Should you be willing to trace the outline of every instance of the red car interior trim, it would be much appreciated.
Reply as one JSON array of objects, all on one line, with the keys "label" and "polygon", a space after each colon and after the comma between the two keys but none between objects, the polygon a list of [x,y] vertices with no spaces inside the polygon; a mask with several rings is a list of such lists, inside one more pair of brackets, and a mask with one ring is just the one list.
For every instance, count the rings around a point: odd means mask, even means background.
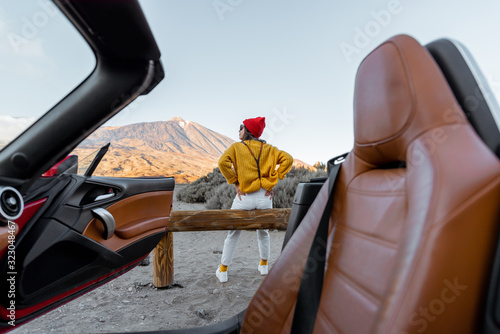
[{"label": "red car interior trim", "polygon": [[[69,296],[78,292],[84,289],[108,278],[130,267],[143,260],[147,255],[146,255],[131,263],[113,271],[107,274],[73,289],[54,297],[36,305],[23,309],[16,309],[16,319],[20,319],[33,313],[58,301]],[[0,319],[5,320],[9,320],[8,315],[10,314],[10,310],[7,310],[4,306],[0,306]],[[80,296],[76,296],[68,300],[65,303],[77,298]]]},{"label": "red car interior trim", "polygon": [[[33,216],[45,202],[48,198],[42,198],[42,199],[31,202],[25,205],[24,208],[22,215],[14,222],[17,224],[17,234],[20,232],[25,225]],[[4,248],[0,250],[0,258],[2,258],[7,248]]]}]

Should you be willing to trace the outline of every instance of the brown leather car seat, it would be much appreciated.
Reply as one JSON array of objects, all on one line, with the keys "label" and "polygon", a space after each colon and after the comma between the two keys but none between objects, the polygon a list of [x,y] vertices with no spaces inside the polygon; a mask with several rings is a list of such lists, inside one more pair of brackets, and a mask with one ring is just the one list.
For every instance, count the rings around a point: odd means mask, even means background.
[{"label": "brown leather car seat", "polygon": [[[468,334],[477,333],[486,291],[492,258],[497,240],[500,211],[500,161],[484,144],[467,121],[441,72],[427,50],[411,37],[400,35],[386,41],[367,56],[361,64],[356,77],[354,103],[354,147],[343,164],[334,189],[334,200],[330,223],[324,283],[314,333],[387,333]],[[311,243],[328,196],[326,183],[300,225],[250,303],[244,316],[241,333],[289,333],[291,328],[297,294]]]}]

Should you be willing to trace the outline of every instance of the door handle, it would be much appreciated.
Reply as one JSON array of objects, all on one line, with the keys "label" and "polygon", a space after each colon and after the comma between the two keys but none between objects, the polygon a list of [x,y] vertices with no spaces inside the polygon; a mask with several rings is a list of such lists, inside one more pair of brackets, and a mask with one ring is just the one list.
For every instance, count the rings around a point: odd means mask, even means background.
[{"label": "door handle", "polygon": [[114,194],[116,193],[107,193],[109,194],[105,194],[97,196],[94,200],[94,202],[95,202],[106,199],[110,198],[116,195]]},{"label": "door handle", "polygon": [[95,219],[99,220],[103,225],[104,229],[104,232],[102,236],[105,240],[107,240],[113,236],[115,231],[115,221],[113,216],[106,209],[102,208],[95,208],[97,209],[92,209],[91,211]]}]

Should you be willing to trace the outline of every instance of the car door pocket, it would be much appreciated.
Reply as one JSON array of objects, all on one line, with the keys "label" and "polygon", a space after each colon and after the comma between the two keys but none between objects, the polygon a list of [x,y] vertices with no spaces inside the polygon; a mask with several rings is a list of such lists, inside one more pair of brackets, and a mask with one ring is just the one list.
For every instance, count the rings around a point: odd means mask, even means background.
[{"label": "car door pocket", "polygon": [[169,219],[165,217],[160,217],[156,218],[145,219],[140,221],[133,221],[129,223],[123,225],[116,229],[116,235],[123,239],[129,239],[142,234],[143,233],[160,228],[166,228]]},{"label": "car door pocket", "polygon": [[103,208],[95,208],[97,209],[92,209],[91,211],[95,219],[101,222],[104,228],[104,231],[102,237],[106,240],[110,239],[114,234],[115,232],[115,226],[116,226],[114,217],[107,210]]}]

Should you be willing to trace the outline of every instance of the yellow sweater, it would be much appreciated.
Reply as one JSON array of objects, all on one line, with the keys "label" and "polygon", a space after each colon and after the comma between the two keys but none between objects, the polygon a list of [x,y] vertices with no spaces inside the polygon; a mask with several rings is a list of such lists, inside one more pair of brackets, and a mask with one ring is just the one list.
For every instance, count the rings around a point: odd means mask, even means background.
[{"label": "yellow sweater", "polygon": [[241,142],[234,143],[223,153],[218,162],[219,168],[229,184],[238,182],[240,186],[240,190],[245,193],[251,193],[261,189],[272,190],[277,183],[279,179],[283,179],[292,167],[293,159],[291,155],[267,143],[263,144],[262,151],[259,163],[261,174],[261,178],[259,181],[257,164],[254,157],[258,159],[261,146],[261,142],[254,140],[246,140],[245,142],[255,155],[253,157],[248,148]]}]

